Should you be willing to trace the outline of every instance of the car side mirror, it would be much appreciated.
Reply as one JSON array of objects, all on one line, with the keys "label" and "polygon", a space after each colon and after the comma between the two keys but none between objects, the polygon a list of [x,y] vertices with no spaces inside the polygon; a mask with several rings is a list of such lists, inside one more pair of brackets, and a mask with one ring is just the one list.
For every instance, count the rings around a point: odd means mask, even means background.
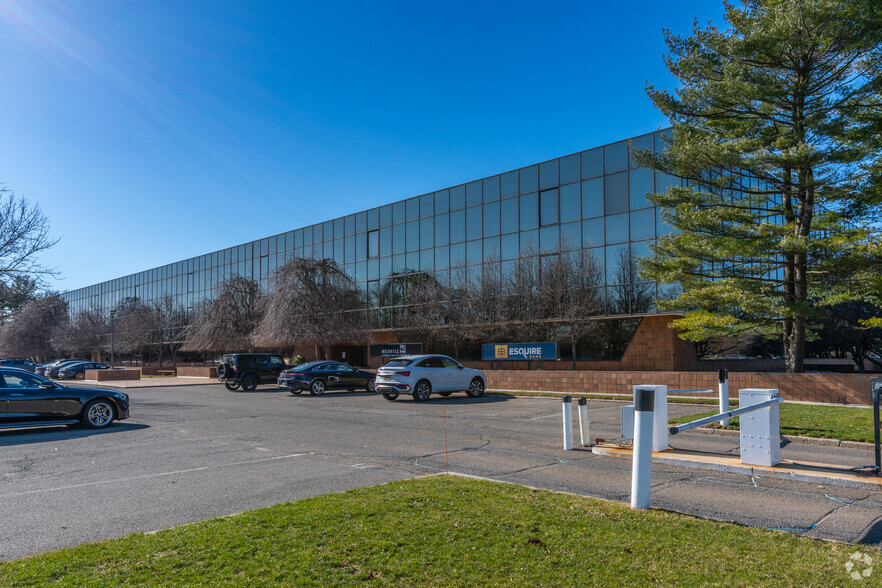
[{"label": "car side mirror", "polygon": [[457,368],[461,370],[464,369],[464,366],[460,365],[462,364],[457,364]]}]

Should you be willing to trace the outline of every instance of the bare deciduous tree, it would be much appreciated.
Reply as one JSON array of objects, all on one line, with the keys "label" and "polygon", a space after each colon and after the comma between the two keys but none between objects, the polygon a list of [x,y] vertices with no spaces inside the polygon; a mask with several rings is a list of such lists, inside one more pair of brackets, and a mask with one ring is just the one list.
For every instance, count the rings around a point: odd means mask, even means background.
[{"label": "bare deciduous tree", "polygon": [[167,295],[153,304],[152,310],[155,316],[156,325],[159,330],[157,339],[159,364],[162,366],[163,354],[166,349],[171,353],[173,365],[176,361],[178,353],[184,344],[185,333],[189,322],[188,312],[176,303],[173,297]]},{"label": "bare deciduous tree", "polygon": [[108,316],[102,311],[92,309],[80,313],[68,321],[61,324],[52,334],[52,345],[58,350],[70,355],[77,355],[86,357],[109,350],[110,344],[110,325]]},{"label": "bare deciduous tree", "polygon": [[38,254],[50,248],[59,241],[49,236],[50,222],[37,204],[30,204],[25,198],[17,196],[10,190],[0,185],[0,283],[13,288],[17,278],[38,279],[56,275],[55,270],[44,266],[37,259]]},{"label": "bare deciduous tree", "polygon": [[33,357],[40,361],[44,361],[55,354],[52,335],[60,324],[63,329],[67,322],[68,305],[58,294],[50,294],[27,302],[11,320],[0,329],[0,353],[15,357]]},{"label": "bare deciduous tree", "polygon": [[275,272],[272,291],[267,300],[266,312],[252,338],[252,343],[265,348],[292,348],[298,344],[312,344],[323,349],[325,358],[330,358],[330,346],[336,344],[363,342],[365,335],[362,308],[362,298],[351,279],[331,259],[293,258]]},{"label": "bare deciduous tree", "polygon": [[217,296],[202,303],[196,312],[192,323],[186,328],[184,345],[180,348],[185,351],[230,352],[250,351],[253,347],[251,336],[263,316],[263,294],[258,283],[254,280],[238,276],[222,281],[218,288]]}]

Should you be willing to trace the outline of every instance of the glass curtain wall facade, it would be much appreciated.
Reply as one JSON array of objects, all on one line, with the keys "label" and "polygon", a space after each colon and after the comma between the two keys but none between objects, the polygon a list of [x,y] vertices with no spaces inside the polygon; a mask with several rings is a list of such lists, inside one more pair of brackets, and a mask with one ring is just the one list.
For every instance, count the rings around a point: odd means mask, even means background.
[{"label": "glass curtain wall facade", "polygon": [[[431,272],[441,284],[449,283],[453,269],[462,266],[478,271],[486,259],[501,259],[502,272],[524,252],[541,255],[556,251],[588,251],[601,268],[608,302],[614,299],[624,279],[632,279],[636,272],[622,271],[620,263],[648,254],[650,241],[670,231],[645,195],[650,192],[660,192],[681,179],[635,165],[629,153],[633,149],[661,149],[663,140],[659,131],[447,188],[127,276],[64,293],[72,316],[87,310],[110,310],[127,299],[152,304],[169,295],[183,309],[193,309],[202,301],[213,296],[217,285],[234,274],[255,279],[266,289],[275,270],[292,257],[332,258],[368,294],[378,291],[386,277],[413,271]],[[606,314],[628,314],[628,308],[609,302]],[[639,287],[655,296],[656,284],[644,284]]]}]

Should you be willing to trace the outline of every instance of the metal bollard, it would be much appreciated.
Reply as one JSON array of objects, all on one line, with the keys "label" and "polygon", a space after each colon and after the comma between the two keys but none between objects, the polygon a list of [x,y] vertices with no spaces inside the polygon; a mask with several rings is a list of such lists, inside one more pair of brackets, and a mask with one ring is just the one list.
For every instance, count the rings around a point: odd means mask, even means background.
[{"label": "metal bollard", "polygon": [[[729,393],[728,370],[724,369],[719,369],[719,412],[720,414],[728,412],[730,410],[729,403]],[[729,426],[730,422],[729,418],[726,417],[719,421],[721,426]]]},{"label": "metal bollard", "polygon": [[588,419],[587,402],[586,398],[583,397],[578,399],[579,421],[580,427],[581,443],[583,447],[591,446],[590,438],[589,423]]},{"label": "metal bollard", "polygon": [[563,438],[564,450],[569,450],[573,449],[572,438],[572,417],[571,396],[563,396]]},{"label": "metal bollard", "polygon": [[650,504],[654,406],[655,389],[651,388],[645,388],[637,387],[635,391],[635,415],[632,468],[631,501],[631,507],[635,509],[644,509],[649,508]]},{"label": "metal bollard", "polygon": [[876,473],[882,476],[882,452],[880,440],[880,413],[880,399],[882,399],[882,378],[875,378],[871,380],[871,392],[873,404],[874,422],[875,467]]}]

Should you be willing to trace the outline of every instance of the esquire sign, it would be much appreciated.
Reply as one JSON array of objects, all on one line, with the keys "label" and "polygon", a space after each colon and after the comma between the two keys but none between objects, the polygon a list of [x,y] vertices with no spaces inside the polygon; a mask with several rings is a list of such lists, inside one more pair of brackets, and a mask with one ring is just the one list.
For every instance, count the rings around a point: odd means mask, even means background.
[{"label": "esquire sign", "polygon": [[557,343],[512,343],[508,344],[482,344],[482,359],[486,361],[505,360],[556,360],[558,356]]}]

